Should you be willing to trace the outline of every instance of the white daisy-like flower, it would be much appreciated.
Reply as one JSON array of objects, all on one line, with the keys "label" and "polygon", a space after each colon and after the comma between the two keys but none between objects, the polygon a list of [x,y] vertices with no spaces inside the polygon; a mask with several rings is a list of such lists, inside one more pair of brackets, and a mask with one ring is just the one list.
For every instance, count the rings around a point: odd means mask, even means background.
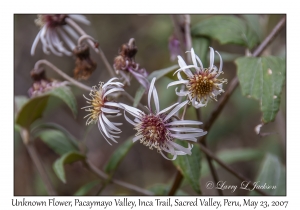
[{"label": "white daisy-like flower", "polygon": [[123,108],[117,103],[112,101],[112,99],[117,92],[124,91],[122,83],[118,82],[113,82],[118,78],[112,78],[106,83],[100,82],[98,88],[97,86],[93,86],[91,91],[89,95],[90,95],[91,99],[88,98],[83,95],[89,105],[81,109],[84,109],[90,113],[83,118],[89,117],[86,122],[86,125],[93,123],[97,124],[100,132],[108,143],[111,145],[110,140],[116,143],[119,143],[114,139],[120,137],[114,134],[118,134],[122,132],[117,126],[123,125],[122,123],[110,122],[108,117],[120,116],[121,114],[119,110]]},{"label": "white daisy-like flower", "polygon": [[[78,40],[80,34],[82,29],[77,25],[75,21],[88,25],[90,23],[85,16],[81,15],[77,15],[71,14],[67,15],[61,14],[50,14],[46,15],[38,15],[38,17],[35,21],[36,25],[40,26],[40,30],[35,39],[32,45],[31,51],[31,55],[34,55],[38,42],[41,40],[43,48],[43,52],[46,54],[50,54],[50,52],[58,56],[62,56],[64,54],[70,56],[72,55],[72,52],[76,45],[73,40]],[[61,37],[64,42],[68,47],[70,49],[68,50],[63,46],[63,42],[60,39]]]},{"label": "white daisy-like flower", "polygon": [[[188,143],[188,149],[174,142],[176,138],[182,141],[189,141],[196,142],[198,137],[205,135],[208,132],[204,132],[202,129],[191,127],[184,127],[186,126],[195,125],[199,125],[203,122],[188,120],[179,120],[175,115],[181,108],[188,104],[188,100],[181,103],[176,103],[160,111],[159,100],[158,96],[157,91],[154,85],[156,78],[153,78],[149,88],[148,97],[148,107],[149,113],[147,114],[140,110],[134,107],[129,106],[125,104],[120,103],[128,113],[132,115],[136,119],[132,120],[124,114],[125,118],[128,122],[134,126],[134,128],[137,132],[134,138],[133,137],[133,142],[139,141],[151,149],[156,148],[159,153],[165,158],[169,160],[176,160],[177,155],[191,155],[192,144]],[[155,110],[152,110],[151,105],[151,100],[152,94],[154,100]],[[163,152],[170,153],[174,157],[170,159]]]},{"label": "white daisy-like flower", "polygon": [[[202,63],[199,57],[197,56],[192,48],[190,53],[192,59],[193,65],[187,65],[181,56],[178,56],[178,61],[180,68],[173,74],[177,73],[178,81],[172,82],[167,86],[167,88],[174,85],[185,84],[188,90],[181,90],[177,93],[177,87],[175,91],[178,96],[187,96],[192,103],[195,108],[199,108],[207,105],[209,98],[217,101],[216,96],[225,91],[221,88],[223,87],[223,83],[227,83],[227,79],[217,79],[221,73],[223,75],[222,67],[223,69],[223,62],[220,54],[211,47],[210,48],[210,65],[208,68],[204,68]],[[218,54],[220,59],[220,63],[219,70],[214,64],[214,52]],[[181,76],[181,72],[185,73],[188,79],[183,79]],[[196,70],[191,72],[190,68],[194,68]]]}]

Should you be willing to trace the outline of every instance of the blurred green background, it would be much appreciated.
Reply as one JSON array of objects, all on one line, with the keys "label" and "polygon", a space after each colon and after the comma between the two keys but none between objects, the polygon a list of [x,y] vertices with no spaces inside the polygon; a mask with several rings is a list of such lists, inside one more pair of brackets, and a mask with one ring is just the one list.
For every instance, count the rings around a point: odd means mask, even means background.
[{"label": "blurred green background", "polygon": [[[263,137],[256,135],[253,128],[260,123],[261,115],[258,101],[242,96],[239,86],[231,97],[207,136],[208,147],[216,154],[220,155],[237,171],[251,180],[255,180],[259,172],[261,163],[267,153],[276,155],[282,164],[286,166],[286,92],[284,87],[281,98],[281,105],[275,121],[264,126],[261,133],[272,133]],[[135,38],[138,49],[136,61],[150,73],[153,71],[171,66],[178,62],[171,62],[168,47],[168,41],[173,32],[173,27],[170,15],[85,15],[91,22],[90,26],[79,24],[86,32],[98,41],[108,60],[112,64],[120,46],[131,38]],[[36,61],[45,58],[72,77],[76,58],[64,56],[44,55],[40,42],[33,57],[30,53],[31,45],[39,29],[34,23],[37,15],[14,15],[14,96],[25,95],[33,82],[29,75]],[[115,173],[114,178],[119,179],[146,188],[160,183],[171,184],[175,177],[176,170],[171,161],[165,160],[161,155],[137,142],[123,160]],[[89,159],[98,167],[102,168],[118,145],[108,146],[95,125],[91,126],[88,133],[83,117],[87,114],[80,108],[76,120],[66,105],[53,100],[49,104],[43,118],[47,122],[54,122],[64,127],[76,137],[82,141],[86,138]],[[14,195],[47,195],[44,185],[23,144],[19,134],[15,131],[14,138]],[[98,178],[86,169],[78,162],[66,166],[66,173],[67,183],[63,184],[55,175],[51,165],[59,157],[38,138],[34,144],[59,195],[72,195],[83,185]],[[160,100],[160,104],[163,109],[177,100],[173,87],[166,89],[167,84],[172,81],[172,77],[164,77],[156,83]],[[82,82],[91,87],[102,81],[107,82],[109,76],[102,61],[95,53],[91,52],[93,58],[97,63],[97,69],[87,81]],[[286,31],[282,30],[276,38],[263,54],[268,55],[274,55],[285,57],[286,39]],[[259,15],[261,32],[263,39],[284,15]],[[245,54],[245,47],[228,44],[222,46],[218,41],[212,40],[211,46],[218,51],[241,56]],[[217,195],[217,191],[205,189],[205,183],[212,180],[203,155],[202,176],[200,182],[203,195]],[[136,193],[113,184],[109,184],[101,194],[106,195],[133,195]],[[227,78],[229,82],[236,74],[236,67],[230,55],[224,65],[222,77]],[[225,170],[218,167],[219,178],[228,184],[240,185],[240,181]],[[123,130],[119,144],[135,133],[130,124],[120,117],[118,121],[123,122]],[[72,86],[79,108],[87,105],[82,95],[89,93]],[[217,103],[210,101],[207,107],[201,109],[204,123]],[[208,18],[213,15],[191,15],[191,27],[204,19]],[[183,182],[180,189],[191,195],[196,195],[187,182]],[[139,85],[133,78],[132,84],[127,90],[133,97]],[[248,191],[238,190],[233,193],[229,191],[224,191],[224,195],[247,195]],[[190,106],[185,119],[196,119],[195,110]],[[47,68],[46,73],[48,77],[62,80],[62,78]],[[95,195],[99,189],[98,185],[89,191],[88,195]],[[131,103],[122,97],[121,101]],[[146,104],[145,96],[141,103]],[[226,92],[227,85],[223,88]]]}]

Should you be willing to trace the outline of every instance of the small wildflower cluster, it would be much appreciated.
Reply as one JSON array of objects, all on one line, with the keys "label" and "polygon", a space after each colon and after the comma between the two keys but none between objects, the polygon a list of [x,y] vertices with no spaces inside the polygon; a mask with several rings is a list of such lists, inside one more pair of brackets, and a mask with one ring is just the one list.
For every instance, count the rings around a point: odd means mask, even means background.
[{"label": "small wildflower cluster", "polygon": [[123,44],[119,52],[119,55],[115,58],[114,63],[114,68],[118,74],[120,73],[125,82],[130,85],[130,73],[137,79],[139,83],[145,87],[147,89],[148,89],[149,83],[147,79],[148,74],[146,70],[144,68],[140,68],[139,64],[135,62],[135,56],[137,52],[137,46],[136,48],[134,39],[130,39],[128,44]]},{"label": "small wildflower cluster", "polygon": [[29,88],[28,93],[28,94],[30,98],[38,96],[51,90],[58,87],[65,86],[70,83],[66,81],[62,82],[55,80],[46,78],[45,72],[44,69],[39,69],[38,71],[34,70],[31,71],[31,76],[34,81],[31,87]]}]

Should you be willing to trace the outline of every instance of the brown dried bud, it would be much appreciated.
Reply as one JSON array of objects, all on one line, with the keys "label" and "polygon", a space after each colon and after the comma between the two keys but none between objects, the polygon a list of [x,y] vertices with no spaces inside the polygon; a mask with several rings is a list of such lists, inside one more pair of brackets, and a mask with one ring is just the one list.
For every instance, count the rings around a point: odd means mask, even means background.
[{"label": "brown dried bud", "polygon": [[44,68],[40,68],[36,70],[34,69],[30,72],[31,78],[35,81],[39,81],[44,80],[49,81],[46,77],[45,73],[45,69]]},{"label": "brown dried bud", "polygon": [[83,44],[84,45],[78,46],[73,50],[74,55],[76,56],[76,60],[75,64],[76,66],[74,70],[74,77],[77,79],[84,79],[84,80],[88,79],[94,70],[96,69],[97,65],[90,57],[89,48],[87,45]]},{"label": "brown dried bud", "polygon": [[126,66],[126,61],[124,57],[120,55],[118,56],[114,59],[114,66],[115,70],[123,70]]}]

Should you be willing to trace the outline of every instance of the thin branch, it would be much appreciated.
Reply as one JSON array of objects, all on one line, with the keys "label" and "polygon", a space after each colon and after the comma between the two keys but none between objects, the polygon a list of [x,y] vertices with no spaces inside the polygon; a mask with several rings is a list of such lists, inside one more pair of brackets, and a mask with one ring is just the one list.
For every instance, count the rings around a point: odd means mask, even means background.
[{"label": "thin branch", "polygon": [[[102,50],[98,45],[98,49],[96,48],[95,47],[94,42],[92,40],[88,39],[88,42],[94,50],[101,58],[105,65],[111,76],[114,77],[116,76],[116,74],[114,70],[111,66]],[[75,22],[70,18],[66,18],[66,22],[74,28],[83,36],[84,35],[88,35],[79,27],[81,26],[78,26],[76,22]]]},{"label": "thin branch", "polygon": [[[218,164],[231,173],[240,180],[243,181],[248,181],[249,179],[238,173],[230,167],[227,165],[216,156],[208,149],[204,146],[205,145],[200,144],[200,147],[203,152],[218,163]],[[263,191],[259,189],[255,188],[255,187],[251,181],[249,181],[249,187],[254,190],[263,195],[268,195]]]},{"label": "thin branch", "polygon": [[61,70],[51,63],[49,61],[45,60],[40,60],[36,62],[34,68],[36,70],[38,70],[41,64],[47,65],[48,66],[57,73],[62,76],[62,77],[76,86],[84,90],[90,91],[91,89],[91,87],[89,87],[77,81],[66,74]]},{"label": "thin branch", "polygon": [[28,130],[23,128],[21,131],[21,135],[24,143],[30,156],[36,167],[42,179],[44,184],[45,184],[48,195],[57,195],[56,191],[55,191],[53,186],[47,173],[41,162],[40,158],[33,144],[33,143],[30,142],[30,134]]},{"label": "thin branch", "polygon": [[183,176],[179,170],[177,170],[175,179],[173,184],[168,194],[168,196],[173,196],[176,192],[178,188],[179,188],[183,178]]},{"label": "thin branch", "polygon": [[[118,185],[134,191],[140,193],[144,195],[155,195],[152,192],[139,187],[122,181],[115,179],[111,179],[111,182],[116,184]],[[104,179],[110,179],[109,175],[108,175],[99,169],[95,166],[88,160],[87,159],[86,164],[88,168],[89,169],[98,176]]]}]

